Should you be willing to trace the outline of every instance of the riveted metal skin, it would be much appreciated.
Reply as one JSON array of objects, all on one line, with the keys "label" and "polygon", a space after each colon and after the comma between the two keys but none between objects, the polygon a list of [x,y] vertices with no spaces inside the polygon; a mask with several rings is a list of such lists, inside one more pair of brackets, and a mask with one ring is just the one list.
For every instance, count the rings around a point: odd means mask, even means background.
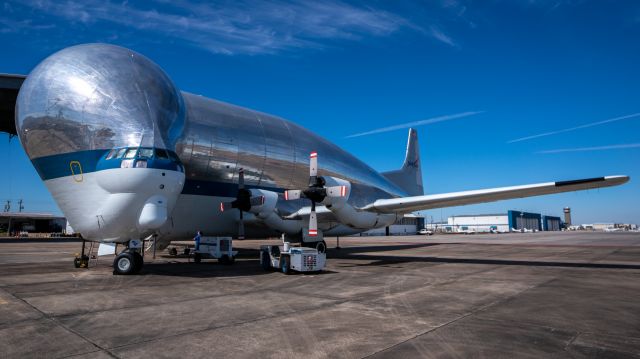
[{"label": "riveted metal skin", "polygon": [[[355,206],[364,205],[370,202],[372,198],[386,198],[404,195],[402,191],[369,166],[329,141],[311,132],[292,122],[270,115],[187,93],[183,93],[187,109],[187,120],[183,136],[178,142],[176,151],[185,165],[187,179],[237,183],[238,169],[243,167],[246,185],[264,188],[304,188],[308,186],[309,176],[309,153],[316,150],[319,155],[319,175],[340,177],[352,182],[353,186],[350,199]],[[286,202],[282,201],[278,206],[286,206],[297,201]]]}]

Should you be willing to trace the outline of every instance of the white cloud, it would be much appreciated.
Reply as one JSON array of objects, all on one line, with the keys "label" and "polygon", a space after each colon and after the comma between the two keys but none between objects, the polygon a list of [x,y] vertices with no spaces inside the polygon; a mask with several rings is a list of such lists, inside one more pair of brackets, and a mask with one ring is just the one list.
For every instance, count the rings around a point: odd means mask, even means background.
[{"label": "white cloud", "polygon": [[[190,2],[182,0],[150,3],[144,7],[127,3],[114,3],[106,1],[90,0],[74,3],[49,0],[27,0],[20,3],[44,14],[76,23],[90,24],[105,22],[137,30],[150,32],[190,44],[214,53],[235,54],[269,54],[299,48],[323,48],[327,40],[357,41],[366,36],[387,36],[403,28],[422,30],[405,18],[386,11],[369,7],[359,7],[336,0],[319,2],[302,0],[287,2],[276,0],[249,0],[229,2],[222,5],[203,2]],[[442,33],[439,40],[445,42],[452,40]]]},{"label": "white cloud", "polygon": [[443,32],[438,28],[434,26],[430,26],[430,33],[435,39],[453,47],[457,47],[457,45],[452,38]]},{"label": "white cloud", "polygon": [[423,120],[415,121],[391,126],[372,130],[347,136],[345,138],[351,138],[380,133],[392,131],[394,130],[407,128],[447,121],[470,116],[482,113],[485,111],[473,111],[469,112],[466,112],[436,117]]},{"label": "white cloud", "polygon": [[573,148],[559,149],[540,151],[536,153],[542,154],[549,154],[571,152],[576,152],[597,151],[610,150],[621,149],[636,148],[640,148],[640,143],[634,143],[630,144],[625,144],[602,146],[593,147]]},{"label": "white cloud", "polygon": [[508,141],[507,143],[512,143],[524,141],[532,139],[537,138],[559,134],[600,125],[619,121],[631,118],[639,117],[640,113],[635,113],[633,114],[627,115],[613,118],[596,122],[578,126],[559,130],[547,132],[529,136],[523,137]]}]

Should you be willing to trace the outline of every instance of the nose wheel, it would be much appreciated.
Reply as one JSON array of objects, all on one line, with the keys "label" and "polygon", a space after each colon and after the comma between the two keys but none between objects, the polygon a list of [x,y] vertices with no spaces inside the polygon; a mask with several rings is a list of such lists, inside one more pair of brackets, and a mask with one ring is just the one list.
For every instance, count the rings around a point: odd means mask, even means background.
[{"label": "nose wheel", "polygon": [[137,274],[142,269],[144,262],[142,255],[139,252],[127,249],[116,256],[114,260],[113,266],[114,270],[113,275],[126,275]]}]

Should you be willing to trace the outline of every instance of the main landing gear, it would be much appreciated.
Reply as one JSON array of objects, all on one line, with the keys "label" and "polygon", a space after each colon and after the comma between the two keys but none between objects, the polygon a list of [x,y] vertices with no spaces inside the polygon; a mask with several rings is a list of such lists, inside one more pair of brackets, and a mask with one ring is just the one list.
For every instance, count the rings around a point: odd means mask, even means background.
[{"label": "main landing gear", "polygon": [[327,247],[326,242],[323,240],[315,242],[304,241],[302,242],[302,246],[315,249],[320,253],[326,253]]},{"label": "main landing gear", "polygon": [[323,239],[322,241],[316,242],[314,248],[320,253],[326,253],[327,247],[326,243]]},{"label": "main landing gear", "polygon": [[136,245],[132,245],[131,241],[130,241],[127,249],[123,250],[120,254],[118,254],[114,260],[113,267],[114,268],[113,275],[126,275],[135,274],[139,273],[143,266],[144,262],[142,255],[140,253],[140,249]]}]

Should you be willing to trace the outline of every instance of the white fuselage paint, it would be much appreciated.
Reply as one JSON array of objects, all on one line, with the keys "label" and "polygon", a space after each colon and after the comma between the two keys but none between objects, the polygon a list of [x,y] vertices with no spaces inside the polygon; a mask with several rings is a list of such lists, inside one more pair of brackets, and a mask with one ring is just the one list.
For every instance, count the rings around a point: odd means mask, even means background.
[{"label": "white fuselage paint", "polygon": [[[166,246],[170,241],[189,239],[198,231],[208,234],[219,235],[236,235],[239,218],[238,210],[221,212],[219,203],[234,200],[226,197],[180,194],[185,175],[180,172],[145,168],[117,168],[82,174],[81,176],[67,176],[45,181],[46,186],[76,232],[82,233],[85,238],[102,242],[124,243],[131,239],[143,238],[156,233],[161,244]],[[168,216],[162,225],[157,228],[141,228],[139,221],[145,205],[150,198],[155,198],[159,196],[165,197]],[[268,226],[261,220],[251,213],[245,213],[245,221],[248,235],[261,238],[278,236],[278,232]],[[350,235],[361,231],[336,222],[324,222],[319,225],[326,235]]]},{"label": "white fuselage paint", "polygon": [[[180,172],[149,168],[114,168],[72,176],[62,177],[45,181],[47,187],[74,230],[81,233],[86,238],[103,242],[125,242],[129,240],[142,238],[156,232],[162,232],[163,228],[169,228],[170,216],[177,202],[184,183],[184,174]],[[144,224],[140,221],[143,210],[150,199],[164,201],[160,206],[166,206],[166,212],[169,216],[159,225],[160,221],[148,221]]]}]

